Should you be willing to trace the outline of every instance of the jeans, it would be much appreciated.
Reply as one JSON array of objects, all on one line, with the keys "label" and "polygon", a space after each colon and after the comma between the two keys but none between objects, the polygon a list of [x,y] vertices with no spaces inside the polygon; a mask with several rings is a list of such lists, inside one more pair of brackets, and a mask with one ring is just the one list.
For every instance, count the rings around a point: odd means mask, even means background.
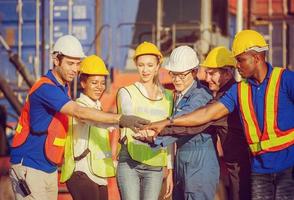
[{"label": "jeans", "polygon": [[293,200],[294,198],[294,177],[293,172],[294,168],[289,168],[287,169],[277,173],[267,174],[262,174],[252,173],[251,177],[252,185],[252,199],[255,200]]},{"label": "jeans", "polygon": [[162,167],[154,167],[143,164],[138,162],[131,159],[126,150],[124,145],[120,153],[118,165],[117,170],[117,176],[118,184],[122,200],[158,200],[161,189],[163,178],[163,174]]}]

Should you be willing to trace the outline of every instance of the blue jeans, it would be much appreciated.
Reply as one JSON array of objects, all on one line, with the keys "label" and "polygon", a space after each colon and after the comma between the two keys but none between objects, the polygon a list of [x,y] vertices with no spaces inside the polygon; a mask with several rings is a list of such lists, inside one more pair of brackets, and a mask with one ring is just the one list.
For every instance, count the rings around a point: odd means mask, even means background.
[{"label": "blue jeans", "polygon": [[120,193],[122,200],[158,200],[159,195],[161,190],[163,178],[163,174],[162,167],[154,167],[140,163],[131,159],[127,152],[126,148],[123,144],[120,154],[117,170],[117,179]]},{"label": "blue jeans", "polygon": [[289,168],[285,170],[277,173],[267,174],[262,174],[252,173],[251,177],[252,185],[252,200],[293,200],[294,198],[294,177],[293,173],[294,168]]}]

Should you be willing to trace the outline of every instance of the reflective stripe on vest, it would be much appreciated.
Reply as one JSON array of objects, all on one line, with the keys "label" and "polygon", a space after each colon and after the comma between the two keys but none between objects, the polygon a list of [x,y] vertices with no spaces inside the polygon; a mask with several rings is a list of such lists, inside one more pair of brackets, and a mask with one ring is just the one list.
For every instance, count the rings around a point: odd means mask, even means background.
[{"label": "reflective stripe on vest", "polygon": [[65,144],[65,139],[61,138],[54,138],[54,140],[53,144],[56,146],[64,146]]},{"label": "reflective stripe on vest", "polygon": [[[89,132],[84,134],[88,134],[88,147],[90,154],[86,155],[89,169],[92,174],[103,178],[115,176],[115,168],[113,164],[111,148],[110,146],[109,131],[106,129],[100,128],[93,126],[89,126]],[[67,181],[71,176],[75,168],[74,154],[73,135],[74,131],[79,131],[78,127],[73,125],[73,117],[69,117],[71,118],[69,125],[69,129],[68,134],[66,139],[65,150],[65,161],[62,167],[61,172],[61,176],[60,181],[63,182]],[[89,125],[83,124],[87,127]]]},{"label": "reflective stripe on vest", "polygon": [[[151,121],[158,121],[166,118],[171,115],[173,100],[173,96],[171,91],[165,90],[163,98],[159,100],[151,100],[145,97],[134,84],[124,88],[129,92],[132,100],[132,110],[134,115],[147,119]],[[145,164],[152,166],[166,166],[167,162],[167,153],[166,148],[160,148],[157,150],[152,149],[148,144],[136,140],[131,136],[134,134],[132,130],[127,128],[124,128],[120,131],[127,136],[127,145],[128,151],[132,159]],[[122,106],[119,102],[117,106]],[[119,107],[118,110],[121,111],[121,108]]]},{"label": "reflective stripe on vest", "polygon": [[[51,121],[48,127],[44,132],[47,132],[47,135],[45,143],[45,154],[48,160],[56,164],[60,164],[62,162],[64,150],[64,146],[65,142],[64,141],[66,136],[68,124],[68,120],[66,115],[62,114],[63,113],[56,112]],[[33,94],[36,90],[44,84],[48,84],[55,85],[49,78],[45,77],[41,77],[40,80],[35,83],[30,90],[26,99],[26,101],[21,113],[12,143],[12,147],[18,147],[25,143],[30,133],[30,107],[29,96]]]},{"label": "reflective stripe on vest", "polygon": [[292,129],[285,131],[280,130],[277,123],[278,104],[279,96],[280,82],[282,74],[284,70],[282,68],[274,67],[266,89],[265,100],[264,123],[264,128],[263,132],[261,132],[254,109],[252,99],[252,94],[251,87],[246,80],[239,83],[238,86],[238,95],[242,120],[247,140],[252,153],[255,155],[284,149],[288,147],[294,143],[294,129]]}]

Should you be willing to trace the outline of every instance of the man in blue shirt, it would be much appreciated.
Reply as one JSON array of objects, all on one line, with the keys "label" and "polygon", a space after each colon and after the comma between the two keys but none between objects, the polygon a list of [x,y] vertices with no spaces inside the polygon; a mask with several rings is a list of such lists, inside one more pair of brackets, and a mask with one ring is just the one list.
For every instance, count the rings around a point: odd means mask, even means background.
[{"label": "man in blue shirt", "polygon": [[159,132],[166,126],[170,125],[185,126],[197,126],[223,117],[237,109],[241,117],[245,134],[252,153],[251,160],[252,176],[251,174],[252,194],[252,199],[256,200],[263,199],[294,199],[294,179],[293,175],[294,157],[294,119],[293,115],[294,111],[294,72],[273,67],[265,61],[265,52],[268,47],[262,35],[255,31],[251,30],[244,30],[236,35],[233,44],[232,51],[237,61],[237,68],[239,72],[244,79],[241,83],[234,84],[219,101],[215,103],[197,110],[189,114],[170,120],[166,120],[152,124],[149,128]]},{"label": "man in blue shirt", "polygon": [[[54,65],[53,69],[48,71],[46,75],[36,82],[30,91],[20,117],[12,145],[11,157],[12,169],[10,175],[12,181],[16,199],[57,199],[57,165],[62,162],[65,138],[67,131],[67,115],[73,116],[79,119],[105,123],[117,123],[121,126],[134,129],[140,127],[149,122],[134,116],[125,116],[117,114],[105,113],[96,109],[83,107],[70,99],[69,94],[69,84],[77,74],[80,66],[81,59],[85,57],[81,44],[76,38],[70,35],[66,35],[59,38],[54,45],[52,57]],[[25,181],[29,189],[22,187]]]}]

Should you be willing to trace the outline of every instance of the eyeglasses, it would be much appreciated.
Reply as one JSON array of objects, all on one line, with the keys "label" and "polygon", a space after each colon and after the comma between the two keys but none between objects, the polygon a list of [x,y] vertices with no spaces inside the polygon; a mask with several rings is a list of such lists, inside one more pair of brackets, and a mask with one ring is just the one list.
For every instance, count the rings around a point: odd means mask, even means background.
[{"label": "eyeglasses", "polygon": [[170,71],[169,74],[173,80],[174,79],[177,77],[178,77],[182,80],[184,80],[188,74],[189,74],[193,71],[192,70],[188,70],[187,72],[178,73]]}]

